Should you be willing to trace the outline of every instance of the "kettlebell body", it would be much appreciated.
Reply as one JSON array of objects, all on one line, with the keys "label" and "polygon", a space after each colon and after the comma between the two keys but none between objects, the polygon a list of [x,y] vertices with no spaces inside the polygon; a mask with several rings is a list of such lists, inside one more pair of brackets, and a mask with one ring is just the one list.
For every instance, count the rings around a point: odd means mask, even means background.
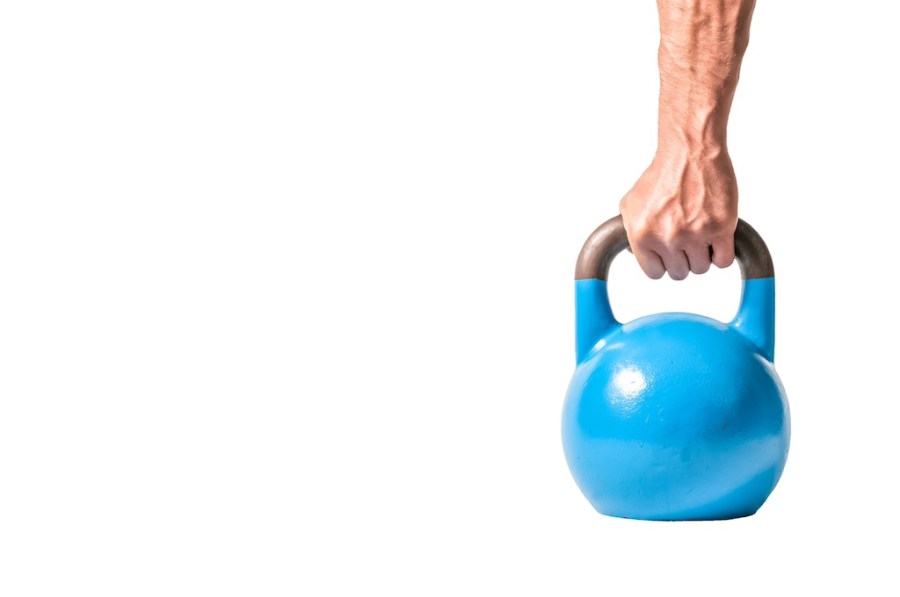
[{"label": "kettlebell body", "polygon": [[610,310],[606,280],[610,261],[628,244],[620,216],[599,227],[584,246],[576,270],[576,369],[565,399],[562,421],[563,446],[568,465],[581,491],[600,513],[620,517],[653,520],[704,520],[736,518],[753,514],[763,504],[779,480],[787,458],[790,435],[790,417],[784,389],[774,368],[774,278],[770,255],[760,237],[742,220],[735,235],[736,252],[744,280],[741,304],[737,317],[728,324],[698,315],[683,313],[654,314],[620,325]]}]

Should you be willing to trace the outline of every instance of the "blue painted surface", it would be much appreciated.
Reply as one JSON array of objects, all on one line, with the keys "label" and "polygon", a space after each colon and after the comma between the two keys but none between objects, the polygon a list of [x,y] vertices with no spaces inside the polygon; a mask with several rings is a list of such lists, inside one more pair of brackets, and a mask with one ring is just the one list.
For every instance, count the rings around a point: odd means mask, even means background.
[{"label": "blue painted surface", "polygon": [[562,425],[564,450],[570,469],[580,489],[599,512],[612,516],[658,520],[723,519],[751,515],[763,504],[779,480],[787,458],[790,435],[789,411],[783,388],[771,361],[774,350],[774,278],[746,280],[738,315],[730,325],[699,315],[680,313],[656,314],[622,325],[613,318],[604,280],[576,280],[576,351],[578,364],[565,400]]}]

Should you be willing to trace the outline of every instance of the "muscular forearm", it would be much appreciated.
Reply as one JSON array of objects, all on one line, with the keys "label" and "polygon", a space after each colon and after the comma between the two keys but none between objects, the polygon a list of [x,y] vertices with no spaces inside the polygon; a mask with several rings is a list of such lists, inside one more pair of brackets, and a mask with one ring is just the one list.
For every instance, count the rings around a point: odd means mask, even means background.
[{"label": "muscular forearm", "polygon": [[681,143],[689,146],[710,148],[725,145],[728,118],[738,79],[742,59],[748,44],[751,16],[756,0],[658,0],[661,40],[658,54],[660,75],[659,136],[660,145],[664,147],[671,143]]},{"label": "muscular forearm", "polygon": [[674,279],[683,279],[690,272],[705,273],[712,263],[725,268],[734,260],[733,235],[737,222],[737,184],[727,148],[727,124],[744,52],[748,44],[751,17],[755,0],[658,0],[661,38],[659,53],[660,83],[658,145],[654,160],[619,204],[631,247],[643,270],[651,277],[658,278],[666,272]]}]

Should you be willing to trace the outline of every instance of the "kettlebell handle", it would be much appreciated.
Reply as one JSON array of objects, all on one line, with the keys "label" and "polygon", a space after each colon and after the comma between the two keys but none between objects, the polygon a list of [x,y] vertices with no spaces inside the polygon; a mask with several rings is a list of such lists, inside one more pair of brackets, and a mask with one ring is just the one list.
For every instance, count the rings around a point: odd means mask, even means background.
[{"label": "kettlebell handle", "polygon": [[[628,247],[628,242],[622,216],[618,215],[601,224],[588,238],[579,255],[576,265],[575,280],[592,279],[607,280],[610,266],[615,256]],[[735,253],[744,280],[774,277],[774,269],[771,256],[765,243],[759,234],[746,222],[739,219],[734,235]]]},{"label": "kettlebell handle", "polygon": [[[629,246],[621,215],[602,223],[589,237],[579,255],[576,266],[576,359],[581,363],[610,331],[621,325],[615,318],[611,309],[606,286],[610,265],[617,254]],[[773,262],[767,247],[758,233],[743,220],[738,220],[734,238],[736,258],[740,266],[743,282],[741,301],[737,315],[730,324],[760,349],[761,353],[770,361],[774,361],[774,333],[775,295]]]}]

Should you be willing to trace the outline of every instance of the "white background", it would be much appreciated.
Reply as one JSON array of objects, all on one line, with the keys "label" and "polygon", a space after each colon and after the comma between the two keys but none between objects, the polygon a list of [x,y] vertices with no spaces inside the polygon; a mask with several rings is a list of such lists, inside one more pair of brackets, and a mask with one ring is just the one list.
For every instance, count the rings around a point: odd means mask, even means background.
[{"label": "white background", "polygon": [[[651,157],[655,140],[657,20],[653,2],[384,1],[206,2],[4,2],[0,23],[0,590],[3,595],[483,595],[818,594],[896,595],[897,475],[896,259],[898,182],[897,8],[885,2],[759,2],[729,137],[742,195],[741,214],[768,240],[778,272],[777,364],[792,403],[794,444],[782,482],[756,517],[724,523],[643,523],[601,517],[580,495],[566,468],[559,437],[560,408],[573,364],[572,271],[582,240],[607,217]],[[728,319],[738,304],[737,268],[678,283],[643,279],[631,255],[613,265],[611,298],[621,320],[660,310],[690,310]]]}]

